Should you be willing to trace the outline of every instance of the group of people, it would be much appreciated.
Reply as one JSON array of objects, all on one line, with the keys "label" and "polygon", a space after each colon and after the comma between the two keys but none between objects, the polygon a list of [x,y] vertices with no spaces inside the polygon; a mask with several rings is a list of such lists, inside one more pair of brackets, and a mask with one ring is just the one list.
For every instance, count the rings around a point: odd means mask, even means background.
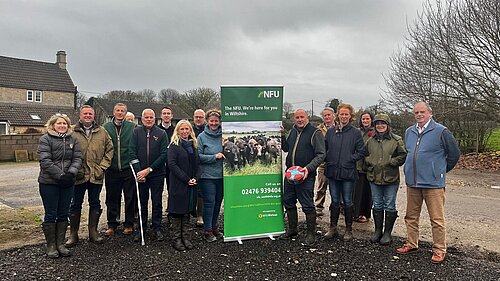
[{"label": "group of people", "polygon": [[[71,255],[69,248],[77,244],[84,195],[87,191],[89,209],[88,228],[90,242],[102,243],[97,227],[102,210],[99,198],[104,181],[106,187],[107,225],[106,236],[113,236],[119,225],[122,192],[125,204],[123,235],[133,235],[135,241],[140,241],[141,228],[135,227],[140,212],[142,223],[142,233],[146,233],[148,222],[148,204],[150,196],[152,205],[151,226],[154,235],[159,242],[165,239],[162,230],[162,198],[166,178],[168,195],[167,210],[172,229],[172,246],[179,251],[194,248],[189,239],[188,223],[190,216],[197,217],[197,224],[203,225],[205,241],[212,242],[223,237],[218,225],[219,215],[223,198],[223,158],[221,114],[218,110],[203,111],[199,109],[194,112],[194,125],[184,119],[172,125],[173,112],[169,106],[164,107],[161,112],[161,124],[157,125],[155,112],[151,109],[143,109],[140,127],[127,119],[127,106],[118,102],[114,107],[112,120],[101,126],[94,121],[95,113],[91,106],[85,105],[80,109],[79,120],[73,127],[68,116],[56,114],[46,123],[47,133],[41,137],[38,154],[40,162],[39,189],[45,210],[43,229],[47,243],[47,255],[52,258]],[[457,143],[448,129],[432,119],[432,110],[427,103],[421,102],[414,105],[415,124],[406,130],[404,141],[391,130],[391,120],[388,114],[363,112],[360,117],[359,130],[352,125],[354,110],[350,104],[340,104],[337,109],[326,107],[322,112],[323,122],[316,127],[311,125],[305,110],[299,109],[294,112],[294,125],[287,137],[282,133],[282,150],[287,152],[286,167],[300,166],[305,175],[303,181],[297,184],[284,180],[282,199],[288,222],[287,230],[280,238],[287,239],[298,235],[298,220],[297,201],[301,204],[307,223],[306,244],[311,245],[316,242],[316,217],[323,214],[327,187],[331,197],[329,209],[330,225],[325,237],[330,239],[340,236],[337,225],[342,211],[345,219],[345,230],[342,236],[345,241],[353,240],[352,221],[368,221],[372,212],[375,230],[370,242],[391,245],[393,228],[398,216],[396,201],[400,179],[399,166],[405,165],[404,169],[407,188],[407,205],[405,219],[407,230],[406,243],[396,251],[402,255],[418,251],[419,219],[424,200],[431,220],[434,245],[433,263],[441,263],[445,258],[446,252],[444,210],[446,173],[454,167],[460,155]],[[70,227],[69,239],[65,240],[68,218]],[[136,207],[140,199],[140,210]],[[317,192],[314,199],[315,185]]]},{"label": "group of people", "polygon": [[[98,231],[98,225],[102,210],[100,199],[102,187],[105,182],[107,227],[105,235],[110,237],[115,235],[118,227],[123,193],[125,215],[123,219],[123,235],[133,235],[134,241],[139,241],[148,228],[148,204],[151,197],[151,228],[155,238],[159,241],[165,240],[162,228],[163,196],[165,181],[168,189],[168,205],[167,210],[172,229],[172,246],[179,251],[194,248],[189,240],[188,223],[190,215],[198,217],[197,223],[204,226],[206,242],[213,242],[224,236],[218,227],[218,219],[223,197],[223,161],[221,115],[219,110],[211,110],[206,113],[200,109],[194,112],[194,127],[188,120],[180,120],[175,126],[171,123],[173,116],[172,109],[166,105],[161,112],[161,124],[157,125],[155,112],[151,109],[144,109],[141,116],[141,125],[137,126],[125,103],[117,103],[114,107],[112,120],[100,126],[95,120],[95,110],[88,104],[80,108],[78,123],[72,125],[70,120],[65,114],[57,114],[51,117],[46,125],[47,131],[40,139],[38,154],[40,163],[39,188],[45,212],[42,226],[47,244],[47,257],[71,256],[70,248],[78,244],[80,223],[85,192],[88,198],[88,237],[91,242],[99,243],[103,241]],[[69,218],[70,234],[66,241]],[[142,232],[139,226],[138,221],[142,221]],[[137,205],[140,200],[140,211]]]},{"label": "group of people", "polygon": [[[299,109],[294,112],[294,125],[288,136],[282,135],[283,150],[288,153],[286,159],[286,167],[300,166],[305,176],[303,181],[297,184],[284,180],[283,202],[288,222],[287,230],[280,238],[287,239],[298,235],[297,200],[301,206],[306,218],[307,231],[304,242],[309,246],[316,242],[316,216],[322,216],[327,187],[331,195],[330,214],[330,226],[324,238],[330,239],[340,236],[337,227],[340,215],[343,211],[345,222],[345,230],[341,238],[347,242],[353,239],[352,227],[353,221],[367,222],[372,212],[375,230],[369,241],[383,245],[392,244],[392,231],[398,216],[396,205],[397,192],[400,186],[400,166],[404,165],[405,178],[407,189],[407,202],[405,220],[407,231],[406,243],[395,251],[400,254],[408,254],[418,251],[419,229],[419,220],[423,201],[427,207],[432,227],[433,245],[433,254],[430,260],[434,263],[442,263],[446,255],[446,243],[444,211],[446,174],[457,164],[460,154],[458,144],[449,130],[432,119],[432,109],[426,102],[419,102],[414,105],[413,112],[417,123],[406,130],[404,140],[391,130],[391,119],[386,113],[380,113],[374,116],[367,111],[360,114],[359,129],[352,126],[354,110],[350,104],[339,104],[336,111],[328,106],[322,112],[323,122],[316,127],[310,124],[305,110]],[[315,199],[313,192],[317,190]]]}]

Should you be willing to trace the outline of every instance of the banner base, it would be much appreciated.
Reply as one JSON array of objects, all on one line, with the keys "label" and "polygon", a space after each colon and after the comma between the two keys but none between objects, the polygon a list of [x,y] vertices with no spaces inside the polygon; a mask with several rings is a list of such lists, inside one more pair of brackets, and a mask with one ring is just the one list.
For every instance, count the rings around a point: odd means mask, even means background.
[{"label": "banner base", "polygon": [[264,238],[268,238],[272,240],[275,240],[275,237],[277,237],[284,233],[285,233],[285,231],[281,231],[279,232],[267,233],[252,235],[241,236],[233,237],[224,237],[224,242],[230,242],[237,241],[239,245],[240,244],[243,244],[243,240],[255,239]]}]

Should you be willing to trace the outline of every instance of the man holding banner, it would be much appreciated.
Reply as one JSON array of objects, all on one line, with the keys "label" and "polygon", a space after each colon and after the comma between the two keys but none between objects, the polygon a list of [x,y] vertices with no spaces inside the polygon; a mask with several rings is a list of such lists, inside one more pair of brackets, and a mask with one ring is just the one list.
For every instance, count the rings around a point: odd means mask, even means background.
[{"label": "man holding banner", "polygon": [[304,109],[297,109],[294,114],[294,125],[287,139],[282,134],[282,147],[283,151],[288,152],[286,160],[286,168],[294,166],[300,166],[305,174],[304,179],[300,184],[291,184],[285,178],[284,183],[283,203],[286,210],[288,221],[288,229],[280,238],[287,239],[298,235],[297,227],[298,223],[298,214],[296,204],[299,201],[306,216],[307,232],[305,243],[309,245],[315,244],[316,218],[316,213],[313,199],[314,195],[314,185],[317,167],[323,162],[325,155],[325,146],[324,137],[320,130],[311,125]]}]

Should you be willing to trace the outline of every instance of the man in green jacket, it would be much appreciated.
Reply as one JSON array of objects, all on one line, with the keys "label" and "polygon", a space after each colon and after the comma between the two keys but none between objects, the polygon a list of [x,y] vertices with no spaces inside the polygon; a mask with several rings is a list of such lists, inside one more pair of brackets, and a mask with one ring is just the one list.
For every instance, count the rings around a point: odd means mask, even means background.
[{"label": "man in green jacket", "polygon": [[134,123],[124,120],[127,113],[127,106],[122,103],[117,103],[114,107],[112,120],[104,124],[103,126],[111,137],[114,147],[114,152],[111,165],[106,171],[105,176],[106,198],[108,228],[105,233],[109,237],[113,236],[119,224],[117,220],[120,214],[121,206],[121,197],[123,192],[125,202],[125,216],[123,234],[128,235],[132,234],[134,230],[133,226],[135,213],[137,212],[137,197],[135,187],[135,180],[129,164],[129,157],[130,143],[135,125]]}]

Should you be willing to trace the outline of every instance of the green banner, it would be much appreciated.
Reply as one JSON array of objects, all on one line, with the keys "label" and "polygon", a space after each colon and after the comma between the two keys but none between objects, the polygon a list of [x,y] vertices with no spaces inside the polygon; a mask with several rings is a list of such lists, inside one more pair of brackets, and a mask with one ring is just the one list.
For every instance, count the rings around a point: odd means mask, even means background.
[{"label": "green banner", "polygon": [[284,232],[283,212],[281,195],[282,191],[282,169],[280,128],[282,115],[283,95],[283,86],[221,86],[221,98],[223,141],[225,158],[224,163],[224,241],[238,241],[247,239],[276,236]]}]

